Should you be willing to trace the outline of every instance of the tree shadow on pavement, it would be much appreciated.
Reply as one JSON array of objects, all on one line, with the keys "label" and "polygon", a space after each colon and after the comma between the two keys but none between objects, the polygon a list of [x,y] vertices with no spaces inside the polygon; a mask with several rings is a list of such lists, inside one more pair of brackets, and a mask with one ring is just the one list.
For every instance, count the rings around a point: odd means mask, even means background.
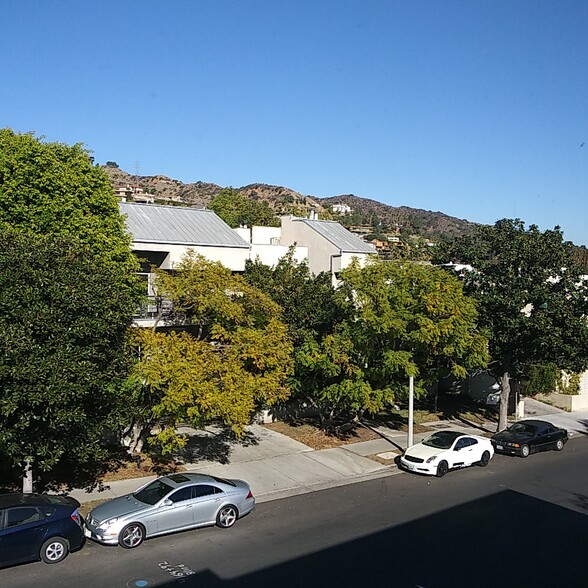
[{"label": "tree shadow on pavement", "polygon": [[107,473],[112,472],[124,467],[135,459],[124,448],[114,447],[105,450],[104,459],[97,459],[82,463],[71,461],[66,458],[61,460],[53,469],[47,472],[38,472],[35,481],[35,491],[39,492],[56,491],[67,491],[73,488],[90,490],[95,489],[101,490],[106,487],[102,480]]},{"label": "tree shadow on pavement", "polygon": [[193,434],[190,434],[186,445],[175,455],[186,463],[193,463],[201,461],[218,462],[216,463],[225,464],[229,463],[229,459],[232,449],[235,445],[250,446],[258,445],[259,441],[252,432],[247,431],[244,437],[238,439],[230,429],[226,428],[222,428],[214,431],[197,431]]},{"label": "tree shadow on pavement", "polygon": [[581,419],[577,422],[580,424],[586,429],[578,432],[583,435],[588,436],[588,419]]}]

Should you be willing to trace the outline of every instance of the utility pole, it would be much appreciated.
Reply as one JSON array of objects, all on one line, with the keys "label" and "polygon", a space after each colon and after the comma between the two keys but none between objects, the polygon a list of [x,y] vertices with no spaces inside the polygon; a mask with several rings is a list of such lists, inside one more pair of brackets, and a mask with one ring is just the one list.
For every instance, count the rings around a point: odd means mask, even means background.
[{"label": "utility pole", "polygon": [[414,444],[413,439],[413,433],[414,411],[414,377],[409,375],[409,394],[408,417],[408,432],[407,447],[410,447]]}]

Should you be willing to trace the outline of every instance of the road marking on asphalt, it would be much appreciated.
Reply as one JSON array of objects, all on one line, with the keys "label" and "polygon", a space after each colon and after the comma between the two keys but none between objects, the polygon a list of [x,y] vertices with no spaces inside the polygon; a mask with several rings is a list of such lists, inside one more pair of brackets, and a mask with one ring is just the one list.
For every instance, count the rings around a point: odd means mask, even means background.
[{"label": "road marking on asphalt", "polygon": [[130,588],[145,588],[150,585],[153,581],[153,579],[149,578],[150,579],[133,578],[127,582],[127,587]]},{"label": "road marking on asphalt", "polygon": [[170,564],[166,561],[158,563],[160,569],[168,573],[171,577],[179,578],[189,576],[197,573],[184,564]]}]

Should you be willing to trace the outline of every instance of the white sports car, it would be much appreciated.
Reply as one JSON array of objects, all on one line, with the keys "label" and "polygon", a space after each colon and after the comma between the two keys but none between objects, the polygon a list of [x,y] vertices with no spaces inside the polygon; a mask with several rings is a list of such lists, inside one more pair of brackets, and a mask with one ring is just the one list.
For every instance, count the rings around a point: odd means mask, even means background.
[{"label": "white sports car", "polygon": [[494,454],[494,449],[490,439],[474,435],[465,434],[457,431],[441,431],[433,434],[421,442],[412,446],[405,451],[400,460],[402,466],[409,471],[442,477],[451,469],[458,469],[476,464],[485,467]]}]

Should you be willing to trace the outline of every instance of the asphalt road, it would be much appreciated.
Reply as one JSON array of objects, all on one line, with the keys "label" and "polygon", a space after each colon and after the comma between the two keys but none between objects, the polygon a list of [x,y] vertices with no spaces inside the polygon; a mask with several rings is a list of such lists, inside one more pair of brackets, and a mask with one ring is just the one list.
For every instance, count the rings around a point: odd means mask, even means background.
[{"label": "asphalt road", "polygon": [[263,504],[229,530],[209,528],[149,540],[133,551],[90,543],[57,566],[36,563],[0,570],[1,588],[119,588],[131,587],[200,588],[331,587],[345,588],[382,587],[435,588],[588,587],[588,437],[574,437],[561,453],[547,452],[524,459],[496,455],[487,468],[475,467],[449,474],[442,479],[403,474]]}]

